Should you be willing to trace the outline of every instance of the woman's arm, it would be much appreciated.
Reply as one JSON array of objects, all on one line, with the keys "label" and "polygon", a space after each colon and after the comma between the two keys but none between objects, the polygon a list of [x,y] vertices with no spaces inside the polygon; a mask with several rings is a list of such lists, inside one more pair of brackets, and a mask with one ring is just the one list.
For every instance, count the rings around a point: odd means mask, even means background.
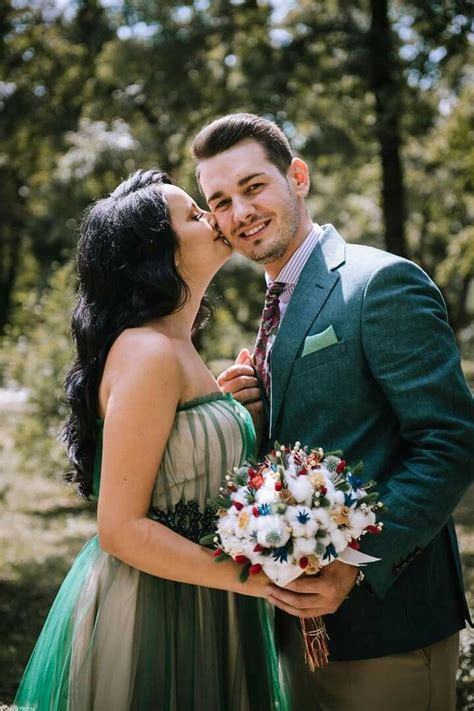
[{"label": "woman's arm", "polygon": [[149,574],[180,582],[236,592],[252,596],[265,597],[266,576],[262,574],[250,577],[246,583],[239,582],[239,568],[231,561],[216,563],[210,551],[184,538],[162,525],[147,518],[152,492],[160,462],[172,427],[183,383],[182,375],[172,342],[161,334],[138,331],[123,333],[114,345],[108,358],[104,375],[102,392],[106,393],[101,480],[98,508],[98,528],[101,548],[129,565]]}]

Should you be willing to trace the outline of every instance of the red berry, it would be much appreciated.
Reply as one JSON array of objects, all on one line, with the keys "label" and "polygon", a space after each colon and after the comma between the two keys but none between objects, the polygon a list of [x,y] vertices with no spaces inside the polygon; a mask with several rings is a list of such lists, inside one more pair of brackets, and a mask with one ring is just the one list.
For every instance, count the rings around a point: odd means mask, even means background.
[{"label": "red berry", "polygon": [[255,506],[252,508],[252,512],[255,517],[258,517],[260,514],[259,510],[257,506]]},{"label": "red berry", "polygon": [[213,551],[213,556],[216,557],[220,556],[223,552],[224,551],[220,548],[217,549]]},{"label": "red berry", "polygon": [[300,567],[303,569],[305,569],[307,567],[308,563],[308,558],[305,556],[304,556],[300,558],[299,563]]},{"label": "red berry", "polygon": [[253,551],[256,552],[260,552],[264,550],[264,549],[261,545],[257,543],[254,548]]},{"label": "red berry", "polygon": [[308,472],[307,471],[305,468],[301,468],[298,472],[297,476],[306,475],[307,475]]},{"label": "red berry", "polygon": [[373,534],[380,534],[381,532],[381,531],[377,526],[373,525],[369,525],[366,530],[370,533]]},{"label": "red berry", "polygon": [[233,504],[238,511],[242,510],[244,508],[244,504],[238,501],[234,500]]},{"label": "red berry", "polygon": [[359,550],[360,549],[360,545],[358,541],[356,539],[352,539],[348,544],[348,546],[355,550]]},{"label": "red berry", "polygon": [[277,491],[281,491],[283,487],[283,485],[281,481],[277,481],[275,484],[275,490]]},{"label": "red berry", "polygon": [[248,571],[250,575],[255,575],[261,572],[262,568],[261,564],[257,563],[250,566]]},{"label": "red berry", "polygon": [[234,561],[239,564],[244,564],[250,561],[249,560],[245,555],[243,555],[239,554],[234,557]]},{"label": "red berry", "polygon": [[345,460],[343,459],[342,458],[336,467],[336,472],[338,473],[342,473],[344,470],[347,464]]},{"label": "red berry", "polygon": [[324,486],[323,485],[320,489],[320,491],[321,495],[325,496],[327,493],[327,488]]}]

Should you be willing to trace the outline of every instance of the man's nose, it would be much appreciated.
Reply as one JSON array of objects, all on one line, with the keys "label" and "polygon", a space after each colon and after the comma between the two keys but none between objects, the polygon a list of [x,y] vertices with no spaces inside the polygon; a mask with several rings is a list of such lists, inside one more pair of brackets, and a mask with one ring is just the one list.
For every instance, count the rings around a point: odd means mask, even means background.
[{"label": "man's nose", "polygon": [[234,222],[236,223],[245,222],[254,214],[255,210],[251,203],[247,200],[239,197],[240,198],[235,198],[232,205]]}]

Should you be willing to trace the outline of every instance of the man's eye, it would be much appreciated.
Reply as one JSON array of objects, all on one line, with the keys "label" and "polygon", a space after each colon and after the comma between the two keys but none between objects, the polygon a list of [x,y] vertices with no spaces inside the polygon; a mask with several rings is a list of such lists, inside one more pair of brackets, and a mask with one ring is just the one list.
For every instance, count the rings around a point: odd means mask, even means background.
[{"label": "man's eye", "polygon": [[248,187],[248,191],[254,191],[263,186],[265,184],[261,183],[257,183],[253,184]]},{"label": "man's eye", "polygon": [[217,203],[214,208],[215,209],[220,209],[226,206],[228,206],[227,205],[229,201],[226,199],[227,200],[222,200]]}]

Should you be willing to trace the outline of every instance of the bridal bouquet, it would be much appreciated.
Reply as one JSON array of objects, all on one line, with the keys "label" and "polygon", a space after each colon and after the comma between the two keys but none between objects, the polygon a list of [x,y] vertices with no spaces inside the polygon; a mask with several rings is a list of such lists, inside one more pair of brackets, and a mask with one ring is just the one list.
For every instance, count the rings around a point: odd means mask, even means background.
[{"label": "bridal bouquet", "polygon": [[[243,582],[248,576],[263,571],[276,584],[284,586],[303,574],[313,575],[336,559],[358,567],[377,559],[359,552],[361,536],[381,533],[383,524],[376,521],[376,510],[382,508],[377,493],[372,491],[374,482],[363,482],[361,478],[362,463],[353,468],[347,465],[340,452],[327,454],[321,449],[309,449],[296,443],[293,448],[276,445],[274,450],[259,464],[254,466],[247,464],[228,474],[218,496],[210,502],[217,510],[218,520],[216,532],[201,540],[202,545],[213,543],[216,547],[214,554],[218,561],[229,557],[243,566],[240,577]],[[306,644],[306,659],[312,671],[327,661],[327,636],[322,618],[301,621]]]}]

